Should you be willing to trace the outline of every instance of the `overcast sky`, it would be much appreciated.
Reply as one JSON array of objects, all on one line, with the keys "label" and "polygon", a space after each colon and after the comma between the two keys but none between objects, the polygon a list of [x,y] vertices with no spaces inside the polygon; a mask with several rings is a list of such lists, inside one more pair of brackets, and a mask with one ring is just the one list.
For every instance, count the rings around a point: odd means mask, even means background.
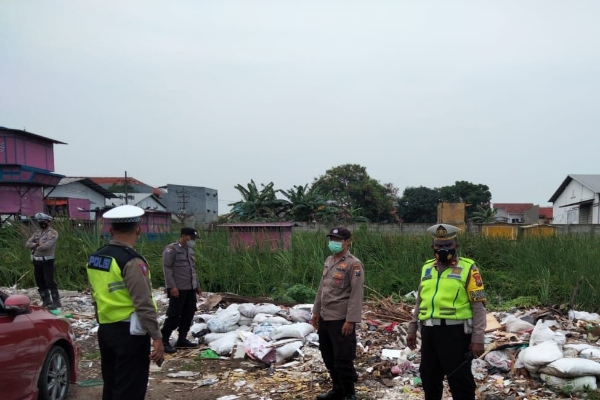
[{"label": "overcast sky", "polygon": [[347,163],[364,165],[371,177],[404,190],[408,186],[441,187],[462,180],[489,185],[494,202],[524,202],[544,205],[568,174],[598,174],[600,75],[600,1],[382,1],[141,1],[4,1],[0,3],[0,126],[21,129],[68,143],[55,146],[56,172],[69,176],[119,176],[127,174],[151,185],[182,184],[218,189],[220,213],[228,211],[227,203],[240,200],[235,184],[274,182],[281,190],[308,183],[331,167]]}]

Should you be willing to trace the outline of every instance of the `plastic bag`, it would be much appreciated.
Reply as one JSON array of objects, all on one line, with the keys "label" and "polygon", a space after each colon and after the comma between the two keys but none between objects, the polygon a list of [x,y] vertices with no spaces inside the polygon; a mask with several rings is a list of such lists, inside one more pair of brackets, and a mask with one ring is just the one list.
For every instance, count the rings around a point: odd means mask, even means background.
[{"label": "plastic bag", "polygon": [[534,329],[534,325],[526,321],[521,320],[513,315],[508,315],[503,322],[506,326],[506,332],[515,333]]},{"label": "plastic bag", "polygon": [[276,358],[276,350],[272,347],[268,347],[268,343],[258,335],[252,334],[245,338],[244,345],[246,349],[246,353],[251,358],[260,360],[268,364],[275,362]]},{"label": "plastic bag", "polygon": [[487,354],[484,359],[487,363],[505,372],[510,371],[511,366],[512,362],[507,351],[505,350],[498,350],[496,351],[492,351]]}]

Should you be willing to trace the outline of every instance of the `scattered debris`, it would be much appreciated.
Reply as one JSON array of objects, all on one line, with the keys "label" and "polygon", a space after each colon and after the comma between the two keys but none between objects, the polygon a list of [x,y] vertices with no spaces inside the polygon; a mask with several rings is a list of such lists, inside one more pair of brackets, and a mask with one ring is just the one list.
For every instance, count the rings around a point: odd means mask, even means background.
[{"label": "scattered debris", "polygon": [[[171,385],[173,391],[192,391],[202,387],[217,388],[223,390],[219,400],[232,400],[240,398],[255,398],[261,400],[284,398],[309,398],[330,388],[329,378],[318,349],[318,337],[308,322],[311,305],[276,304],[264,298],[256,299],[228,294],[206,294],[199,307],[190,335],[200,345],[196,348],[181,350],[168,357],[161,368],[152,364],[150,389],[159,385]],[[472,361],[472,370],[478,384],[477,399],[546,399],[561,398],[564,393],[574,393],[583,389],[596,390],[596,378],[600,376],[600,318],[598,314],[575,311],[563,306],[505,312],[489,312],[487,316],[486,350],[483,356]],[[420,353],[407,348],[405,344],[407,325],[411,318],[413,306],[387,298],[372,298],[365,302],[363,321],[357,328],[358,342],[356,366],[360,376],[355,388],[362,398],[383,399],[423,399],[423,393],[419,373]],[[97,350],[97,325],[89,293],[61,291],[63,307],[57,314],[70,320],[75,334],[83,350],[80,368],[87,370],[86,377],[99,378],[99,354]],[[161,312],[161,322],[169,302],[163,289],[153,292]],[[10,288],[3,291],[28,295],[34,304],[40,300],[36,289],[18,290]],[[200,372],[194,370],[194,361],[210,367]],[[450,398],[448,387],[444,382],[445,398]],[[231,367],[219,369],[220,363],[228,363]]]}]

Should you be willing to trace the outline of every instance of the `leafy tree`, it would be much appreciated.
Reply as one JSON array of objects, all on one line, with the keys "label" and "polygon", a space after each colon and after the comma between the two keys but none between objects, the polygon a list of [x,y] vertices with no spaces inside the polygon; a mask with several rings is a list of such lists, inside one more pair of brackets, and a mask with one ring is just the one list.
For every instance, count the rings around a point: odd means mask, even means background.
[{"label": "leafy tree", "polygon": [[480,184],[476,184],[466,181],[456,181],[454,185],[442,187],[440,190],[442,200],[448,202],[462,202],[467,203],[466,209],[467,219],[470,219],[473,213],[478,211],[478,206],[489,208],[492,196],[487,185]]},{"label": "leafy tree", "polygon": [[290,204],[287,200],[277,199],[273,181],[266,185],[262,184],[262,189],[259,190],[253,180],[245,187],[239,184],[235,186],[242,196],[242,200],[227,205],[232,206],[231,219],[237,221],[273,221],[282,220],[290,208]]},{"label": "leafy tree", "polygon": [[332,199],[336,206],[347,214],[360,209],[361,216],[372,222],[386,222],[393,221],[397,218],[394,212],[395,208],[397,189],[391,184],[382,184],[368,175],[366,168],[357,164],[345,164],[327,170],[324,175],[314,179],[311,190],[318,190],[324,193],[331,193]]},{"label": "leafy tree", "polygon": [[287,217],[288,220],[303,222],[327,222],[332,220],[339,210],[331,201],[331,193],[323,194],[317,187],[313,190],[308,189],[309,184],[298,186],[294,185],[293,188],[286,191],[282,190],[277,190],[287,199],[290,204],[290,208]]},{"label": "leafy tree", "polygon": [[480,224],[486,224],[493,223],[497,221],[497,209],[487,207],[477,206],[478,211],[472,213],[471,217],[468,219],[472,222]]},{"label": "leafy tree", "polygon": [[408,187],[404,190],[403,194],[398,203],[399,216],[407,223],[435,223],[437,220],[437,207],[440,200],[440,194],[439,189],[432,189],[422,186],[418,187]]}]

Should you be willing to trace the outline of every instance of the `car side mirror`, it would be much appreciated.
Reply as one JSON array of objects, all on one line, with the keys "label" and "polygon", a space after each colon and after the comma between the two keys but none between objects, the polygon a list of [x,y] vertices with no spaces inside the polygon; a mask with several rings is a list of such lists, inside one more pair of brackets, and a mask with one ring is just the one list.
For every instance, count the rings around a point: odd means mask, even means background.
[{"label": "car side mirror", "polygon": [[30,310],[30,297],[23,295],[10,295],[4,302],[5,308],[8,314],[16,315],[27,314]]}]

